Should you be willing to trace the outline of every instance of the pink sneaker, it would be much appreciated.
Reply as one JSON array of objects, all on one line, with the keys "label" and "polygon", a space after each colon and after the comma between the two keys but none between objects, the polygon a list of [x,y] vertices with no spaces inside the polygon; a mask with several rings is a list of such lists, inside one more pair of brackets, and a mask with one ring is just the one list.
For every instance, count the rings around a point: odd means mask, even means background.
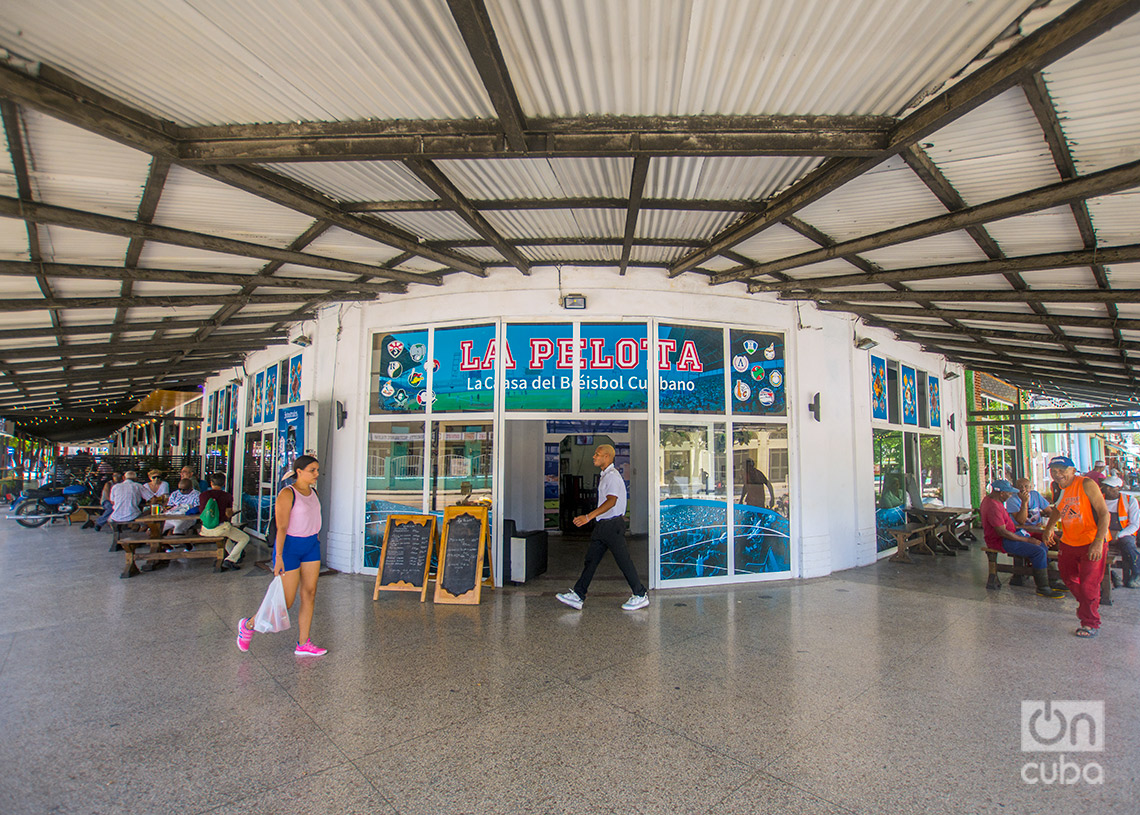
[{"label": "pink sneaker", "polygon": [[254,633],[254,629],[248,625],[248,618],[243,618],[239,621],[238,632],[236,642],[238,649],[243,652],[247,652],[249,650],[252,637]]},{"label": "pink sneaker", "polygon": [[327,654],[327,649],[319,648],[312,643],[310,638],[303,643],[299,643],[295,649],[294,653],[298,656],[321,656]]}]

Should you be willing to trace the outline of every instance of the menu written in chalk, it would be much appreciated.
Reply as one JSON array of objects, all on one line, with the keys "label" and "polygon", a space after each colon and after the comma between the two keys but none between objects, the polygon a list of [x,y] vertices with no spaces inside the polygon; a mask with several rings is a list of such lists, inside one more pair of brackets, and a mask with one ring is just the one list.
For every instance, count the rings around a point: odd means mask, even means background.
[{"label": "menu written in chalk", "polygon": [[380,590],[407,591],[421,591],[421,600],[426,598],[427,577],[435,528],[435,517],[428,515],[390,515],[387,520],[373,599],[377,599]]},{"label": "menu written in chalk", "polygon": [[434,598],[435,602],[467,603],[474,604],[479,603],[484,556],[486,549],[487,523],[488,516],[486,507],[468,507],[458,506],[445,509],[444,529],[441,544],[439,573]]}]

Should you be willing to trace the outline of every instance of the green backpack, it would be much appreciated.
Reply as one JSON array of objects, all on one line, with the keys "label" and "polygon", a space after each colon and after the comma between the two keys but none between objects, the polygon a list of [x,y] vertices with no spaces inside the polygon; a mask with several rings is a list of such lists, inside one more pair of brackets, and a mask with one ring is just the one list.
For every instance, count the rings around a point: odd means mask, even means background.
[{"label": "green backpack", "polygon": [[221,523],[220,514],[216,499],[212,498],[207,501],[206,507],[201,511],[201,523],[204,528],[208,529],[212,529],[216,527]]}]

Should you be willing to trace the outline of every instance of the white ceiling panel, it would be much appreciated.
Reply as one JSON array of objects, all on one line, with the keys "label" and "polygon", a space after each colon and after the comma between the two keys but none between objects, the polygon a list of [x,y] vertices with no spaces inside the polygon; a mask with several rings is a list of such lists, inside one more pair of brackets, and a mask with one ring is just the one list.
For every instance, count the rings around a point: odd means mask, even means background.
[{"label": "white ceiling panel", "polygon": [[708,239],[740,217],[739,213],[643,209],[639,212],[635,236],[645,238]]},{"label": "white ceiling panel", "polygon": [[789,185],[820,164],[822,159],[812,157],[674,157],[656,158],[650,161],[644,194],[649,198],[736,200],[763,200]]},{"label": "white ceiling panel", "polygon": [[123,265],[129,239],[116,236],[56,226],[39,226],[39,232],[41,253],[46,260],[61,263],[88,263],[100,265]]},{"label": "white ceiling panel", "polygon": [[1076,250],[1085,248],[1071,208],[1065,206],[993,222],[986,225],[986,230],[998,243],[1003,252],[1008,256],[1015,256]]},{"label": "white ceiling panel", "polygon": [[291,178],[343,202],[396,201],[410,200],[421,201],[437,200],[437,196],[429,189],[402,163],[395,161],[361,161],[357,162],[313,162],[270,164],[263,166],[272,171]]},{"label": "white ceiling panel", "polygon": [[865,252],[860,255],[866,260],[888,270],[946,264],[956,262],[983,261],[988,257],[965,231],[955,231]]}]

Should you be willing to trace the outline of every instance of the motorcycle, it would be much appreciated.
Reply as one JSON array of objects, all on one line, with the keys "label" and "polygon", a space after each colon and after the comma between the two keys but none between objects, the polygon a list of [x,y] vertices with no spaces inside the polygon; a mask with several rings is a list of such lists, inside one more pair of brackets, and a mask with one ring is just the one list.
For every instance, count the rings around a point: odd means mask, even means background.
[{"label": "motorcycle", "polygon": [[21,495],[8,518],[27,528],[37,528],[50,521],[66,519],[81,507],[87,505],[87,499],[92,499],[98,489],[92,479],[85,483],[66,486],[51,485],[25,490]]}]

